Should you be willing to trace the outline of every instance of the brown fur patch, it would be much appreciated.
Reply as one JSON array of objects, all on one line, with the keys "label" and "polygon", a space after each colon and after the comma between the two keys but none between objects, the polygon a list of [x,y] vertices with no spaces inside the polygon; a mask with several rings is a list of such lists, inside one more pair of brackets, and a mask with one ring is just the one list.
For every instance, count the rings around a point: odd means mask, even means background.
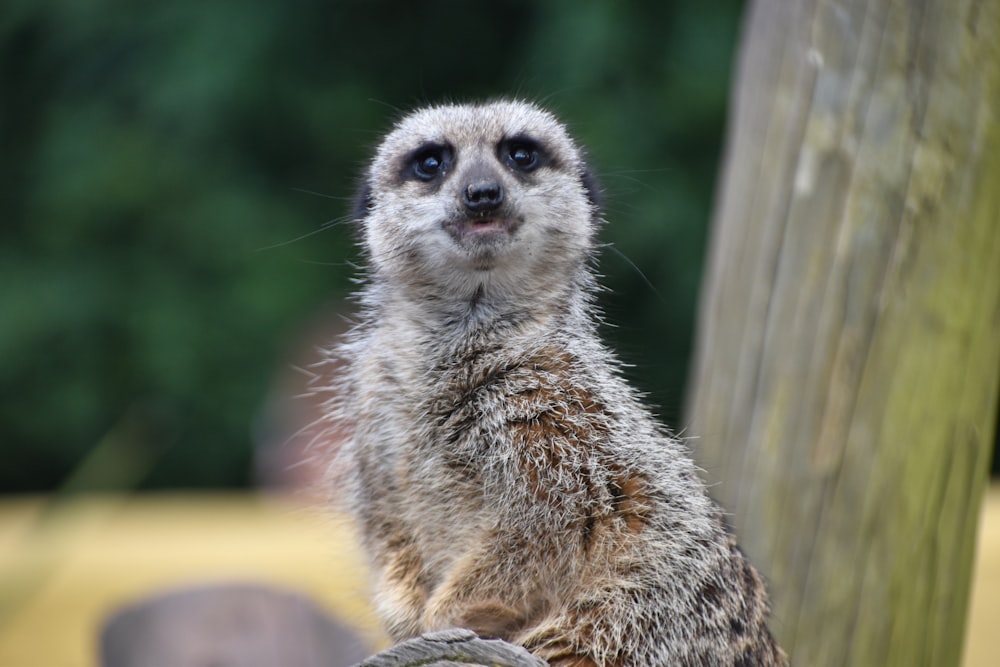
[{"label": "brown fur patch", "polygon": [[407,606],[416,609],[422,608],[428,598],[428,589],[425,579],[422,560],[417,552],[416,547],[410,547],[390,554],[387,565],[384,571],[384,578],[394,591],[395,598]]},{"label": "brown fur patch", "polygon": [[625,524],[629,531],[636,533],[641,532],[647,523],[652,505],[649,498],[646,494],[646,483],[639,475],[615,479],[614,484],[620,491],[615,500],[615,513]]},{"label": "brown fur patch", "polygon": [[512,415],[508,422],[514,430],[517,445],[525,449],[541,443],[552,444],[551,464],[558,465],[562,457],[558,445],[590,447],[607,435],[607,428],[602,417],[605,410],[589,391],[572,381],[571,371],[574,361],[569,354],[555,350],[543,350],[523,361],[519,369],[520,373],[511,372],[512,380],[522,382],[526,387],[507,398]]},{"label": "brown fur patch", "polygon": [[[515,383],[526,370],[525,389],[510,396],[507,402],[513,415],[506,422],[517,450],[522,456],[522,469],[533,495],[543,501],[552,501],[553,490],[587,500],[580,521],[581,539],[584,549],[589,551],[598,541],[601,531],[614,520],[622,521],[627,532],[638,533],[644,529],[652,507],[645,480],[625,469],[603,449],[610,436],[607,409],[585,386],[581,386],[573,372],[576,362],[566,351],[544,349],[528,358],[517,368],[507,368],[507,374]],[[606,475],[611,477],[601,488],[600,479]],[[591,468],[596,460],[597,470]]]},{"label": "brown fur patch", "polygon": [[386,577],[409,588],[416,590],[424,587],[421,575],[423,563],[415,547],[410,544],[390,554],[385,569]]}]

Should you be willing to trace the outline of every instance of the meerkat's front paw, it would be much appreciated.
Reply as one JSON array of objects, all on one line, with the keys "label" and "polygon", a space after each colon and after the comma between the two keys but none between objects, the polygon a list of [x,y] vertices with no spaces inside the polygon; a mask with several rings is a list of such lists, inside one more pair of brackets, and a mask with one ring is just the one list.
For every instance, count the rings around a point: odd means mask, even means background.
[{"label": "meerkat's front paw", "polygon": [[444,609],[429,609],[424,618],[424,626],[428,631],[454,627],[465,628],[473,631],[482,638],[495,639],[508,639],[525,625],[525,619],[523,615],[513,608],[497,600],[488,600],[484,601],[470,601],[463,605]]}]

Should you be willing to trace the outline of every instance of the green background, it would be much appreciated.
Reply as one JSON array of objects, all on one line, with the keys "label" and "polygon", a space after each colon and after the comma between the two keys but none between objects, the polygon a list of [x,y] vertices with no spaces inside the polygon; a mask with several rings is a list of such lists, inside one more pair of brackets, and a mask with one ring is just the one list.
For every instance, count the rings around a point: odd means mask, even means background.
[{"label": "green background", "polygon": [[253,445],[268,428],[265,405],[275,377],[290,364],[304,329],[344,306],[357,253],[347,223],[354,183],[373,145],[399,114],[421,103],[514,95],[540,101],[566,120],[587,149],[606,192],[607,243],[600,262],[607,336],[668,423],[679,424],[701,264],[723,134],[731,65],[742,7],[737,1],[373,2],[119,2],[108,0],[6,0],[0,11],[0,405],[0,490],[237,487],[254,482]]}]

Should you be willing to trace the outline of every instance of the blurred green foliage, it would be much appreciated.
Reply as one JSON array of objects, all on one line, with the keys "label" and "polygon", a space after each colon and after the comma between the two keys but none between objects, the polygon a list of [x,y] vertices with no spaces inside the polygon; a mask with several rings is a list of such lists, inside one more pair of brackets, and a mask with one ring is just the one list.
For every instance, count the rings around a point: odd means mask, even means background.
[{"label": "blurred green foliage", "polygon": [[676,424],[682,399],[705,236],[723,131],[729,76],[740,13],[740,2],[563,0],[490,2],[253,2],[230,0],[139,3],[116,0],[7,0],[0,9],[0,448],[0,491],[55,489],[94,464],[87,456],[97,448],[123,464],[88,477],[92,486],[193,487],[242,485],[251,481],[252,432],[276,370],[289,362],[289,345],[308,320],[342,302],[356,256],[348,226],[331,224],[349,213],[353,184],[371,146],[400,112],[426,101],[515,95],[539,100],[565,118],[587,148],[607,192],[607,242],[615,244],[600,260],[609,338],[668,421]]}]

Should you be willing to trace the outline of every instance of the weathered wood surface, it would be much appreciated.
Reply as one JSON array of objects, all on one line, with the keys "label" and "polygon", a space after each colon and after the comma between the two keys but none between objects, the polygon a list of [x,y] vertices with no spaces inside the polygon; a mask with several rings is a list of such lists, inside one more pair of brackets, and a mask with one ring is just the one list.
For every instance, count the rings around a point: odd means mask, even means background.
[{"label": "weathered wood surface", "polygon": [[717,498],[730,510],[744,546],[771,582],[776,633],[797,665],[959,665],[975,535],[994,431],[1000,352],[1000,3],[995,0],[760,0],[749,10],[738,69],[723,185],[716,209],[688,407],[688,429]]},{"label": "weathered wood surface", "polygon": [[366,660],[356,667],[468,667],[472,666],[489,667],[545,667],[545,662],[532,656],[523,648],[498,640],[481,639],[472,631],[461,629],[452,629],[422,635],[418,638],[403,642]]},{"label": "weathered wood surface", "polygon": [[369,651],[355,634],[330,618],[312,602],[297,594],[254,585],[218,585],[179,590],[140,601],[115,613],[102,628],[100,647],[101,667],[276,667],[347,667],[364,658]]}]

